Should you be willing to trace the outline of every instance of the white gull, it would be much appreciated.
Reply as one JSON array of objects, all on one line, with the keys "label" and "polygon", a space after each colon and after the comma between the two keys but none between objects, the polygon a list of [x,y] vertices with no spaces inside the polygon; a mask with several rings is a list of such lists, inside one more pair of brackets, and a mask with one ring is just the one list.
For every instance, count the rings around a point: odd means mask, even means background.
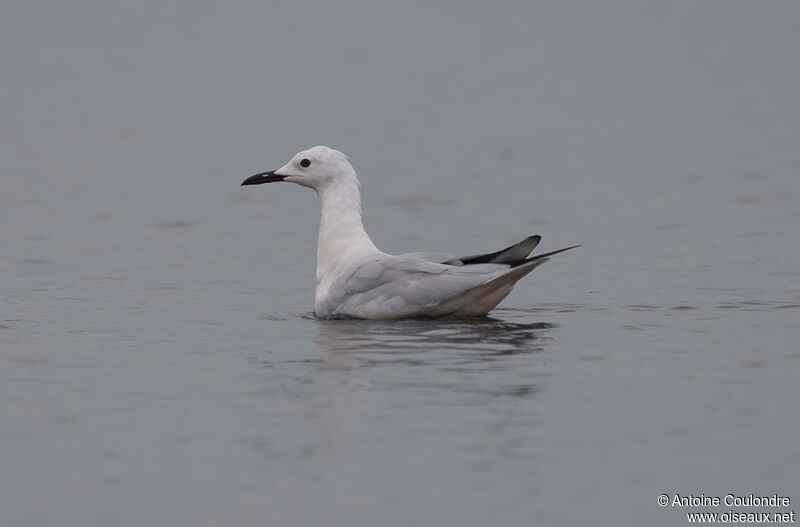
[{"label": "white gull", "polygon": [[321,209],[317,261],[315,315],[320,318],[345,317],[372,319],[455,316],[481,316],[486,314],[508,295],[517,281],[547,260],[549,256],[578,246],[571,247],[527,258],[540,240],[541,236],[531,236],[518,243],[497,252],[465,257],[455,257],[446,254],[414,253],[392,255],[379,251],[363,227],[359,182],[355,171],[343,153],[324,146],[317,146],[297,153],[283,168],[250,176],[241,185],[253,185],[281,181],[291,182],[314,189],[318,195]]}]

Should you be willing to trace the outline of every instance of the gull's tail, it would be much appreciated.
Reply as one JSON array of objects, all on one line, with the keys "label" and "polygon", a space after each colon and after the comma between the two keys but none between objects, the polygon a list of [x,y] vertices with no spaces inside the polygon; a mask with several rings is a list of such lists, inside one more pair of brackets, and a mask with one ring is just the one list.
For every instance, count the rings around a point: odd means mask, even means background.
[{"label": "gull's tail", "polygon": [[[512,266],[502,274],[480,285],[467,290],[456,297],[432,309],[427,315],[432,316],[452,315],[459,316],[482,316],[486,314],[498,304],[510,293],[517,281],[527,275],[537,267],[549,260],[550,256],[578,247],[578,245],[542,254],[525,259],[530,252],[530,248],[524,255],[522,262],[515,258],[511,260],[510,255],[515,257],[527,247],[518,248],[526,242],[536,244],[541,237],[535,236],[508,248],[489,255],[471,257],[480,261],[470,261],[472,258],[461,259],[462,265],[473,263],[505,263]],[[482,258],[492,258],[487,261]],[[498,262],[498,258],[505,260]]]},{"label": "gull's tail", "polygon": [[532,261],[521,264],[508,270],[502,274],[480,285],[467,290],[456,297],[433,308],[425,315],[434,317],[443,315],[466,316],[481,316],[485,315],[505,298],[510,293],[517,281],[548,260],[543,257]]}]

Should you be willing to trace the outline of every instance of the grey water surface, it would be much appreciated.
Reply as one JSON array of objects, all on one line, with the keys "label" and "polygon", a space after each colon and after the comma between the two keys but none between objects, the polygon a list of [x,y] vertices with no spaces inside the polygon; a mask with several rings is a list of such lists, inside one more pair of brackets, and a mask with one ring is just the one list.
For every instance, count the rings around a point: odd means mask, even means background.
[{"label": "grey water surface", "polygon": [[[410,2],[394,5],[366,2],[79,2],[5,2],[0,9],[0,457],[0,524],[9,526],[274,525],[386,526],[685,525],[687,512],[715,509],[658,506],[658,495],[788,495],[793,511],[800,502],[800,345],[800,3],[788,1],[560,2]],[[346,151],[361,177],[367,230],[388,253],[421,250],[468,254],[499,249],[532,234],[542,234],[541,252],[582,243],[528,275],[490,317],[472,320],[320,321],[312,317],[318,204],[312,192],[286,183],[239,188],[246,176],[283,165],[297,150],[322,143]]]}]

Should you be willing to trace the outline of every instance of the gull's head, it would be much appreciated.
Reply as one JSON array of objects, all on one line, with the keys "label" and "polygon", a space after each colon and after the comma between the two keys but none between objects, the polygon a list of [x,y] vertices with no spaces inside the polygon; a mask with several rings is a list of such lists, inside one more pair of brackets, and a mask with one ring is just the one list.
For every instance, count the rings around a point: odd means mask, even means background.
[{"label": "gull's head", "polygon": [[336,185],[345,181],[357,181],[355,171],[343,153],[325,146],[315,146],[315,147],[299,152],[284,166],[276,170],[257,174],[246,179],[241,185],[255,185],[279,181],[291,182],[320,191],[330,185]]}]

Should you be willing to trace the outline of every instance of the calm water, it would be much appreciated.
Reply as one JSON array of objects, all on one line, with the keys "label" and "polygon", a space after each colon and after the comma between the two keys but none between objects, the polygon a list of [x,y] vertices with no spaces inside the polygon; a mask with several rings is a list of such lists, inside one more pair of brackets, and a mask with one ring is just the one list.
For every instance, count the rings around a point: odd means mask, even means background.
[{"label": "calm water", "polygon": [[[0,524],[13,526],[268,525],[685,525],[685,510],[657,505],[661,494],[781,494],[800,504],[799,448],[800,338],[800,3],[707,2],[466,5],[453,2],[382,7],[367,3],[282,5],[180,2],[5,4],[0,10],[0,61],[3,73],[0,132]],[[237,186],[249,174],[279,167],[299,149],[321,143],[347,151],[362,179],[367,226],[378,246],[390,252],[437,249],[461,255],[498,249],[532,233],[543,235],[542,251],[583,244],[531,273],[489,319],[429,321],[317,321],[312,316],[318,204],[312,192],[292,185]]]}]

